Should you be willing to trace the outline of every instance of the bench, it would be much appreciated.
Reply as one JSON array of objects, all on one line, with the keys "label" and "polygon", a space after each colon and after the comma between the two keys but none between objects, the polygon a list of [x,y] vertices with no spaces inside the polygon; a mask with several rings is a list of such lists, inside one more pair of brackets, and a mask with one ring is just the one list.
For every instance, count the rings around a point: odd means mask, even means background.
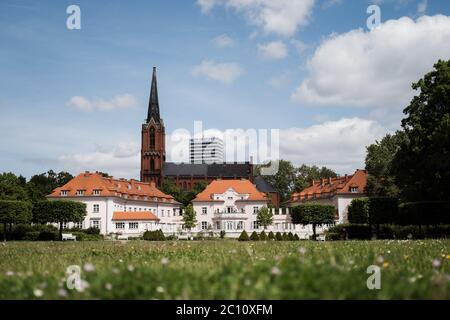
[{"label": "bench", "polygon": [[63,233],[62,236],[62,240],[65,241],[69,240],[76,241],[76,236],[72,235],[74,234]]}]

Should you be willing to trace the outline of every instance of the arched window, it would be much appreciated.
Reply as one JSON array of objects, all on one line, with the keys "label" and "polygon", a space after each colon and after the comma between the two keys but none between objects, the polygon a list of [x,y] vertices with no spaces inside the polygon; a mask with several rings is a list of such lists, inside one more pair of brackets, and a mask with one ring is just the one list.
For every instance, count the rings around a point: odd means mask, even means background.
[{"label": "arched window", "polygon": [[154,159],[150,159],[150,171],[154,171],[155,169],[155,163]]},{"label": "arched window", "polygon": [[150,148],[154,148],[155,146],[155,130],[152,126],[152,128],[150,128]]}]

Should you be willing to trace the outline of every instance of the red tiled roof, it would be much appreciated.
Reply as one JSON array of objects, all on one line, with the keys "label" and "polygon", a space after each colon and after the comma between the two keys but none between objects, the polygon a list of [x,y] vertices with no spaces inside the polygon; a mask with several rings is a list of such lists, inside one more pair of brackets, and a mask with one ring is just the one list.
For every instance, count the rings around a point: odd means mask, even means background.
[{"label": "red tiled roof", "polygon": [[[145,183],[135,180],[115,179],[112,177],[104,177],[98,173],[85,172],[80,174],[61,187],[55,189],[48,197],[77,197],[77,191],[84,191],[84,196],[111,196],[122,197],[130,199],[167,202],[172,202],[177,203],[172,196],[164,193],[157,189],[154,183]],[[62,191],[66,192],[65,196],[60,195]]]},{"label": "red tiled roof", "polygon": [[115,220],[126,221],[143,221],[150,220],[159,221],[160,219],[158,218],[152,213],[148,211],[141,211],[137,212],[113,212],[113,216],[112,220],[115,221]]},{"label": "red tiled roof", "polygon": [[[298,193],[293,193],[290,202],[309,201],[317,199],[331,197],[337,194],[346,194],[365,195],[365,189],[367,182],[367,172],[364,170],[357,170],[353,175],[327,179],[315,180],[311,186]],[[351,192],[350,188],[357,188],[357,192]]]},{"label": "red tiled roof", "polygon": [[257,190],[256,186],[250,181],[246,179],[234,180],[219,180],[221,179],[212,181],[201,193],[200,192],[197,196],[193,201],[214,201],[213,196],[215,194],[221,194],[225,193],[228,189],[232,189],[236,192],[240,194],[248,194],[249,198],[245,201],[266,201],[268,200],[265,194]]}]

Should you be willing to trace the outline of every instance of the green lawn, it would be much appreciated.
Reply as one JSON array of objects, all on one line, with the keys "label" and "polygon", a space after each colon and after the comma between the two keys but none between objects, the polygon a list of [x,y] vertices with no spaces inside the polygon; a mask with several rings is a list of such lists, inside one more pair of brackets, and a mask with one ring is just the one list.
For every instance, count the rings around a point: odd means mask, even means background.
[{"label": "green lawn", "polygon": [[[166,299],[450,299],[450,240],[409,241],[299,242],[241,242],[227,240],[195,242],[147,242],[143,241],[115,242],[12,242],[0,246],[0,299],[7,299]],[[81,276],[84,289],[79,291],[66,289],[66,268],[70,265],[80,265],[82,270]],[[367,290],[366,281],[369,276],[366,272],[367,267],[374,264],[381,267],[381,290]]]}]

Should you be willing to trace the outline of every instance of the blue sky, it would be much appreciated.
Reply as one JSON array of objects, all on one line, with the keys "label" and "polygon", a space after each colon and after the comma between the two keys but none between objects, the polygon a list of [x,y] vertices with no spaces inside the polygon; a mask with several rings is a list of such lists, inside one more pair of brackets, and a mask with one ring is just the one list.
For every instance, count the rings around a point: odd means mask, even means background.
[{"label": "blue sky", "polygon": [[[430,69],[438,58],[449,59],[450,2],[437,0],[390,0],[364,1],[342,0],[278,0],[120,1],[19,1],[5,0],[0,3],[0,129],[0,169],[28,176],[51,169],[69,171],[74,174],[84,170],[100,170],[128,178],[138,177],[140,126],[146,114],[152,67],[157,66],[160,107],[168,135],[178,128],[193,130],[193,122],[201,119],[205,128],[280,129],[281,157],[300,163],[327,165],[344,174],[364,166],[364,146],[398,128],[402,112],[412,95],[410,84]],[[368,31],[366,8],[374,2],[381,8],[381,28]],[[68,30],[66,8],[74,3],[81,8],[81,30]]]}]

